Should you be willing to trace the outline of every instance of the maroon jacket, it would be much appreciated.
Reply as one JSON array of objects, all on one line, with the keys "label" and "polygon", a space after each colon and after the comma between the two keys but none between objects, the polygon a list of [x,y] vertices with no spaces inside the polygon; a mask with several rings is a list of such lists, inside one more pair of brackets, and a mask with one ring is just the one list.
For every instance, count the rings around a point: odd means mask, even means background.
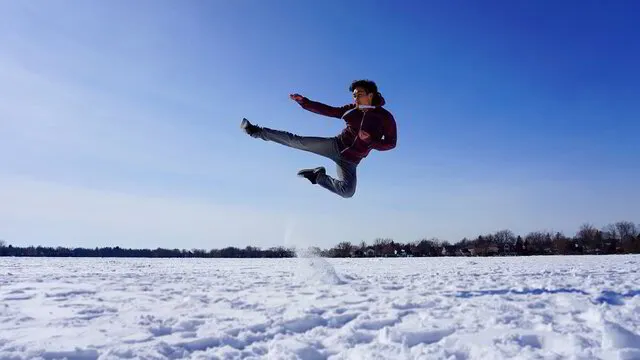
[{"label": "maroon jacket", "polygon": [[377,107],[362,110],[357,108],[355,104],[350,104],[339,107],[330,106],[304,97],[300,103],[301,107],[307,110],[321,115],[343,119],[346,124],[345,129],[337,136],[339,148],[344,158],[357,164],[368,155],[371,149],[382,151],[390,150],[396,147],[397,135],[396,123],[392,114],[381,106],[385,104],[384,98],[381,97],[381,104]]}]

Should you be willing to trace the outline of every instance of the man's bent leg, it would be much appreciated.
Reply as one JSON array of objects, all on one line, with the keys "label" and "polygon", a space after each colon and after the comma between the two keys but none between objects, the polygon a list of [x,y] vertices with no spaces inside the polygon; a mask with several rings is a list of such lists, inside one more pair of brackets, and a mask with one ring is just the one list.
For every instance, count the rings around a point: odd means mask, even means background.
[{"label": "man's bent leg", "polygon": [[356,169],[357,165],[354,163],[339,159],[337,162],[337,178],[332,178],[331,176],[324,174],[319,174],[316,180],[317,184],[331,191],[344,198],[350,198],[355,194],[357,183]]},{"label": "man's bent leg", "polygon": [[336,140],[335,138],[327,137],[300,136],[289,132],[267,128],[261,128],[263,129],[255,134],[255,138],[260,138],[266,141],[272,141],[286,146],[320,155],[326,157],[335,161],[337,159],[339,152]]}]

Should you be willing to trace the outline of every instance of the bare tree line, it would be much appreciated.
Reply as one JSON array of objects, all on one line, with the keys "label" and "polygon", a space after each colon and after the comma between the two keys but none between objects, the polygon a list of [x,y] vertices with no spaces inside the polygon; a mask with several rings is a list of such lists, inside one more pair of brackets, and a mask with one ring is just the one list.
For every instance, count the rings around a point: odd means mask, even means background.
[{"label": "bare tree line", "polygon": [[[342,242],[329,249],[322,249],[315,247],[303,250],[308,253],[328,257],[367,257],[428,256],[512,256],[545,255],[608,254],[619,254],[640,253],[640,227],[631,221],[620,221],[605,226],[600,229],[588,223],[583,224],[574,235],[570,237],[558,232],[533,231],[522,236],[518,235],[507,229],[488,234],[480,235],[473,239],[465,238],[454,243],[436,238],[425,238],[407,243],[397,242],[389,238],[377,238],[370,245],[363,241],[356,243]],[[0,239],[0,256],[89,257],[149,257],[156,258],[179,257],[218,258],[280,258],[297,256],[296,248],[272,247],[267,249],[251,246],[243,248],[230,246],[225,248],[208,250],[200,249],[127,249],[119,247],[86,248],[48,247],[39,246],[15,247]]]},{"label": "bare tree line", "polygon": [[343,257],[394,256],[506,256],[549,255],[604,254],[617,254],[640,253],[640,226],[628,221],[620,221],[606,226],[600,229],[588,223],[583,224],[573,237],[566,236],[561,232],[535,231],[527,233],[523,236],[514,234],[510,229],[500,230],[490,234],[480,235],[473,239],[465,238],[453,244],[448,241],[435,238],[426,238],[408,243],[400,243],[387,238],[380,238],[375,240],[372,245],[361,242],[355,245],[349,242],[342,242],[323,254],[327,256]]}]

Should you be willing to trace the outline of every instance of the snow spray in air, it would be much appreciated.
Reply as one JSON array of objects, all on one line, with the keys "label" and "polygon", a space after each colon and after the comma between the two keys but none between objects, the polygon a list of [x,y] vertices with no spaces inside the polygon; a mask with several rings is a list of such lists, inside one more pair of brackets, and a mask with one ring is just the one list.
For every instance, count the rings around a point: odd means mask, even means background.
[{"label": "snow spray in air", "polygon": [[293,236],[295,221],[291,220],[286,224],[285,235],[285,246],[293,248],[296,258],[301,260],[295,262],[296,266],[292,271],[305,282],[319,282],[325,284],[338,285],[346,283],[337,275],[334,267],[325,259],[321,256],[320,249],[314,246],[309,245],[306,241],[299,237]]}]

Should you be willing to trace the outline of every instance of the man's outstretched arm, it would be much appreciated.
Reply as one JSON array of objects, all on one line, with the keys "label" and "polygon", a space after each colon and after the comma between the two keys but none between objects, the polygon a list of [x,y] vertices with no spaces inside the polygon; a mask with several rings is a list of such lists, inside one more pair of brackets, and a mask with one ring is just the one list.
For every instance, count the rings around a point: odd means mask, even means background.
[{"label": "man's outstretched arm", "polygon": [[373,143],[372,148],[377,150],[382,151],[390,150],[396,147],[397,139],[397,129],[395,119],[390,115],[388,119],[384,122],[383,129],[384,133],[382,139]]},{"label": "man's outstretched arm", "polygon": [[330,117],[340,118],[350,109],[354,108],[356,106],[354,104],[350,104],[339,107],[330,106],[316,101],[311,100],[305,97],[298,94],[291,94],[290,97],[299,104],[302,108],[311,112]]}]

